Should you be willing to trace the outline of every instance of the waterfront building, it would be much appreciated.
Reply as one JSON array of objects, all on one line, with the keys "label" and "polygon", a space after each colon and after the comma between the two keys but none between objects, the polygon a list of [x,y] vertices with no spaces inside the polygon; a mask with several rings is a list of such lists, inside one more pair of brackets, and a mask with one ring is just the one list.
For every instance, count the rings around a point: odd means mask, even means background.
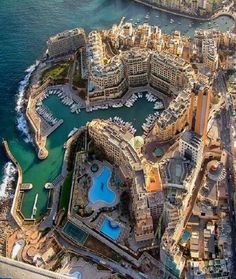
[{"label": "waterfront building", "polygon": [[130,87],[143,86],[148,84],[149,63],[149,60],[150,52],[147,50],[142,49],[138,48],[132,48],[131,50],[123,52],[122,58],[125,66],[125,70],[128,81],[128,83]]},{"label": "waterfront building", "polygon": [[98,100],[105,100],[119,97],[128,90],[128,86],[127,81],[125,77],[124,65],[118,56],[114,56],[109,64],[99,65],[93,66],[90,71],[89,84],[93,87],[89,89],[88,96],[89,99]]},{"label": "waterfront building", "polygon": [[190,103],[189,98],[190,100],[190,90],[186,89],[179,93],[179,95],[174,99],[170,103],[168,108],[161,113],[154,126],[151,132],[152,135],[156,137],[159,141],[166,141],[171,139],[184,129],[189,123]]},{"label": "waterfront building", "polygon": [[[180,57],[185,53],[188,59],[186,48],[189,43],[187,39],[180,36],[180,32],[176,31],[171,35],[162,35],[161,30],[158,26],[152,26],[146,23],[134,28],[131,23],[115,25],[108,31],[99,32],[95,31],[91,32],[88,37],[87,52],[89,71],[88,88],[87,101],[100,101],[120,97],[131,87],[142,86],[148,84],[166,94],[172,94],[173,90],[186,87],[190,79],[194,76],[194,72],[190,64],[185,60]],[[114,52],[111,48],[115,48]]]},{"label": "waterfront building", "polygon": [[198,0],[192,0],[191,3],[191,12],[194,14],[196,14],[198,10]]},{"label": "waterfront building", "polygon": [[124,24],[122,30],[124,36],[127,37],[127,36],[131,37],[133,34],[133,27],[132,23],[128,22]]},{"label": "waterfront building", "polygon": [[101,34],[98,32],[94,31],[89,34],[88,39],[87,52],[89,67],[88,96],[88,100],[106,100],[112,98],[120,97],[127,89],[127,82],[125,76],[124,66],[119,56],[114,56],[109,62],[105,55]]},{"label": "waterfront building", "polygon": [[198,47],[202,48],[202,44],[204,40],[211,39],[215,41],[216,42],[216,46],[218,47],[222,39],[223,33],[217,29],[213,29],[215,28],[211,29],[206,29],[208,30],[202,29],[196,29],[194,33],[193,43],[195,43]]},{"label": "waterfront building", "polygon": [[122,27],[121,31],[119,30],[117,30],[117,34],[114,36],[117,36],[117,39],[119,43],[116,45],[121,48],[126,48],[133,47],[134,45],[134,35],[133,37],[134,29],[132,23],[126,22]]},{"label": "waterfront building", "polygon": [[67,30],[63,32],[50,37],[47,42],[48,49],[48,53],[49,57],[54,57],[67,54],[75,51],[79,48],[81,47],[85,47],[86,41],[86,37],[84,29],[80,28],[78,28],[71,30]]},{"label": "waterfront building", "polygon": [[153,52],[151,56],[150,65],[151,65],[150,70],[150,85],[155,88],[162,91],[167,94],[171,94],[171,87],[180,88],[184,88],[187,84],[188,80],[187,76],[189,75],[186,73],[192,71],[191,65],[184,60],[174,55],[164,52],[158,53],[160,52]]},{"label": "waterfront building", "polygon": [[199,0],[184,0],[186,1],[180,0],[142,0],[141,2],[144,4],[150,5],[157,6],[161,8],[172,10],[174,12],[178,11],[177,12],[189,15],[196,17],[200,16],[204,18],[208,18],[213,15],[214,12],[218,11],[231,2],[226,0],[227,1]]},{"label": "waterfront building", "polygon": [[141,163],[140,159],[138,155],[130,143],[134,135],[127,129],[125,129],[112,122],[108,120],[101,120],[97,119],[92,121],[88,125],[88,131],[90,136],[94,141],[97,146],[103,147],[105,152],[110,160],[119,166],[120,166],[123,176],[129,178],[130,175],[132,175],[132,171],[135,167],[141,170]]}]

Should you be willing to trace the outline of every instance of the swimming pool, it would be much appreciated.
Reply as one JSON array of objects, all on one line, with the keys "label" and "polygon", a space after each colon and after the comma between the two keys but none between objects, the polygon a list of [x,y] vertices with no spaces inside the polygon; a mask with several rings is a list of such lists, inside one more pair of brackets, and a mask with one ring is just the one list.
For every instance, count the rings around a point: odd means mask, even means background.
[{"label": "swimming pool", "polygon": [[102,202],[106,203],[107,204],[111,204],[115,201],[116,197],[116,193],[112,191],[109,187],[109,183],[111,176],[112,171],[109,167],[105,166],[104,166],[101,171],[100,175],[94,176],[93,175],[92,181],[92,185],[88,193],[88,198],[91,203]]},{"label": "swimming pool", "polygon": [[111,220],[107,218],[105,218],[101,226],[100,231],[101,232],[105,235],[112,239],[113,240],[117,240],[119,237],[122,230],[118,223],[114,222]]}]

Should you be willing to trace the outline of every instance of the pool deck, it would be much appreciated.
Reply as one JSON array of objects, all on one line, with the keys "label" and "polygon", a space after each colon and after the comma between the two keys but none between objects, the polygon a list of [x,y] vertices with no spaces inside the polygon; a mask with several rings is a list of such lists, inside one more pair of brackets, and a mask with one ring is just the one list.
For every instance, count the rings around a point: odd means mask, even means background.
[{"label": "pool deck", "polygon": [[129,232],[131,228],[126,224],[119,220],[119,215],[114,212],[113,212],[109,215],[106,213],[102,213],[97,221],[96,229],[103,235],[107,236],[105,237],[109,237],[107,234],[101,231],[101,228],[103,224],[106,219],[110,220],[112,222],[116,223],[121,229],[121,230],[119,234],[119,237],[116,239],[109,238],[112,240],[110,241],[118,242],[124,245],[124,240],[129,234]]},{"label": "pool deck", "polygon": [[[93,204],[90,200],[88,206],[86,207],[91,207],[96,211],[100,210],[101,208],[108,207],[113,207],[117,205],[120,201],[120,194],[111,184],[111,176],[109,179],[108,186],[109,190],[115,193],[115,199],[112,203],[108,203],[104,201],[97,201],[94,203]],[[95,173],[91,171],[90,167],[88,168],[87,169],[88,174],[93,178],[93,177],[98,176],[100,175],[104,168],[105,167],[109,167],[107,168],[111,169],[111,175],[112,177],[113,167],[107,162],[101,162],[96,160],[96,161],[93,162],[93,164],[95,163],[99,166],[99,170],[96,172]],[[89,192],[91,189],[92,185],[90,185],[90,187]]]}]

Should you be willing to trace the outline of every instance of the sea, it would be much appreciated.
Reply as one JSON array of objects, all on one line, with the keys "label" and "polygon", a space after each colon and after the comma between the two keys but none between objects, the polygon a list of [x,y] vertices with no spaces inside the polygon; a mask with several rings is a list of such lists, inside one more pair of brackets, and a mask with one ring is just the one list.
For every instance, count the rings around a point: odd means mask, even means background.
[{"label": "sea", "polygon": [[[128,121],[132,121],[140,134],[141,130],[141,125],[145,118],[154,109],[144,100],[140,100],[130,109],[125,108],[89,113],[83,112],[76,117],[55,98],[47,99],[47,104],[56,116],[64,119],[64,124],[48,138],[47,146],[50,156],[44,161],[38,161],[32,139],[28,129],[23,110],[25,89],[28,84],[31,74],[46,49],[46,41],[49,36],[67,29],[82,27],[88,32],[95,29],[109,28],[114,24],[118,24],[123,15],[127,20],[144,22],[146,14],[149,14],[149,23],[159,25],[164,32],[170,33],[178,29],[185,35],[191,37],[196,28],[208,28],[208,24],[172,15],[152,9],[136,3],[132,0],[43,0],[39,1],[29,0],[2,0],[0,4],[0,138],[7,138],[12,152],[23,168],[24,182],[33,183],[33,188],[24,196],[22,211],[26,217],[30,217],[35,196],[39,193],[37,217],[44,213],[47,202],[48,193],[44,188],[44,184],[53,180],[59,174],[63,157],[63,145],[71,128],[83,125],[88,121],[94,118],[106,118],[117,115]],[[7,196],[7,187],[11,187],[15,169],[5,156],[3,148],[0,146],[0,199]],[[215,20],[212,24],[225,32],[234,25],[233,20],[227,17],[222,17]],[[175,20],[171,25],[170,19]]]}]

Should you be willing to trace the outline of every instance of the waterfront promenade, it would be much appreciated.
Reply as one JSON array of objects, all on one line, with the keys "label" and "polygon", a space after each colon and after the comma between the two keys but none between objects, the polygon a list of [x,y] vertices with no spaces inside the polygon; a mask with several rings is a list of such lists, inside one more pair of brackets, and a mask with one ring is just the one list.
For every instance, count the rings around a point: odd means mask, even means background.
[{"label": "waterfront promenade", "polygon": [[165,108],[167,108],[171,100],[171,98],[165,94],[155,89],[148,85],[144,86],[138,87],[130,87],[128,91],[120,98],[113,99],[109,99],[96,101],[88,101],[86,107],[86,108],[90,108],[90,107],[102,105],[106,104],[110,106],[120,103],[123,105],[131,98],[133,94],[137,94],[141,92],[148,92],[155,96],[156,97],[162,100],[163,103]]},{"label": "waterfront promenade", "polygon": [[227,16],[233,19],[234,20],[236,20],[236,12],[232,11],[231,9],[233,6],[233,2],[227,7],[226,8],[215,13],[212,16],[208,17],[202,17],[198,15],[193,15],[184,13],[176,10],[172,10],[164,7],[161,7],[156,4],[146,0],[133,0],[136,2],[154,9],[171,14],[177,16],[200,21],[210,21],[222,16]]}]

